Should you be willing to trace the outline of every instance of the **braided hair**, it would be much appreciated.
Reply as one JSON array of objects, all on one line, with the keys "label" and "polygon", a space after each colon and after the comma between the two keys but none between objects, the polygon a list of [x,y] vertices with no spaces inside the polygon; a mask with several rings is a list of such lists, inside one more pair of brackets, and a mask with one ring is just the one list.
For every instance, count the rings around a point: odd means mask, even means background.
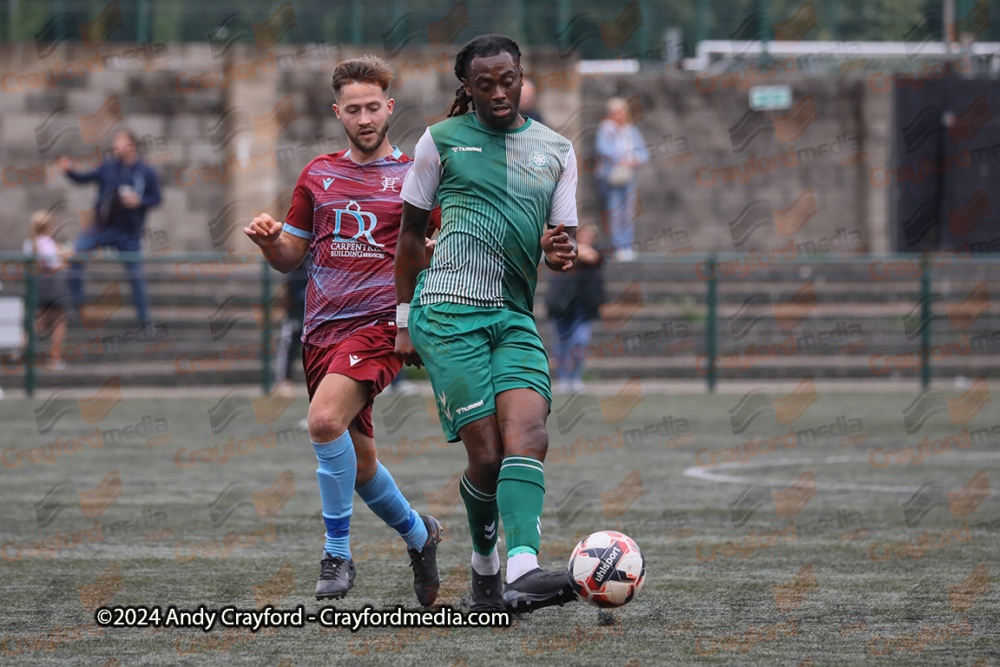
[{"label": "braided hair", "polygon": [[[521,53],[516,42],[504,35],[498,34],[485,34],[474,38],[464,45],[456,56],[454,70],[457,78],[461,81],[468,79],[470,65],[473,59],[479,57],[489,57],[507,53],[519,64]],[[456,92],[456,97],[448,111],[447,118],[467,113],[472,105],[473,101],[462,85]]]}]

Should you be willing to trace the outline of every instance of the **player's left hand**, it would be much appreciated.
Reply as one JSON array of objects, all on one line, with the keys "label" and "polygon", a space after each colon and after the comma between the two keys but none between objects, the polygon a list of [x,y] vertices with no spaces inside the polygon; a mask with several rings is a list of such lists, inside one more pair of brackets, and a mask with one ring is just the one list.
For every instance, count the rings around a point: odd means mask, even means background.
[{"label": "player's left hand", "polygon": [[576,245],[573,240],[565,230],[565,225],[561,223],[555,227],[546,227],[541,238],[541,246],[548,264],[560,266],[562,271],[567,271],[572,268],[577,257]]}]

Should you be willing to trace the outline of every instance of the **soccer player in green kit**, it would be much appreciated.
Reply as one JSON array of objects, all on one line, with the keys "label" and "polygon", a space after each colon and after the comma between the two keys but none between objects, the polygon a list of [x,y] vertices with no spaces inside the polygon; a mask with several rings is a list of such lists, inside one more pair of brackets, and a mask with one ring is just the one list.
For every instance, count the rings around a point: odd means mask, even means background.
[{"label": "soccer player in green kit", "polygon": [[[537,566],[544,492],[544,461],[549,441],[544,425],[552,402],[547,358],[533,318],[533,300],[541,254],[552,271],[570,270],[575,258],[577,162],[571,141],[518,113],[523,76],[518,45],[503,35],[482,35],[467,43],[456,57],[455,72],[462,84],[447,119],[429,128],[420,139],[402,189],[403,210],[395,264],[398,330],[395,349],[407,363],[427,365],[445,434],[451,442],[463,441],[469,461],[460,485],[473,539],[472,609],[524,612],[577,599],[568,572],[546,572]],[[442,228],[430,268],[421,272],[428,215],[438,201],[441,207]],[[502,588],[496,543],[499,517],[505,529],[507,552],[506,586]]]}]

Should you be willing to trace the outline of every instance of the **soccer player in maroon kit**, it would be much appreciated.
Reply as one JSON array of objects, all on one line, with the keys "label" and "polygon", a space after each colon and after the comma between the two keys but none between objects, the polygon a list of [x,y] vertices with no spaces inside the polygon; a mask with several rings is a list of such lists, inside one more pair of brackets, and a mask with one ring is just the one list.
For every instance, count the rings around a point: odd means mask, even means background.
[{"label": "soccer player in maroon kit", "polygon": [[284,273],[294,270],[312,250],[303,332],[303,359],[309,398],[308,428],[319,464],[317,472],[326,530],[326,546],[315,594],[317,599],[342,598],[353,585],[355,570],[349,547],[349,528],[355,490],[373,511],[404,538],[408,545],[416,595],[423,606],[430,606],[436,599],[440,581],[435,555],[442,527],[434,517],[417,515],[400,492],[389,472],[376,458],[371,416],[372,399],[396,376],[403,363],[395,353],[394,260],[402,207],[399,191],[412,161],[389,142],[385,132],[395,101],[387,96],[393,73],[385,62],[372,56],[341,62],[333,73],[334,111],[344,126],[351,149],[315,158],[301,171],[284,225],[263,213],[244,229],[272,267]]}]

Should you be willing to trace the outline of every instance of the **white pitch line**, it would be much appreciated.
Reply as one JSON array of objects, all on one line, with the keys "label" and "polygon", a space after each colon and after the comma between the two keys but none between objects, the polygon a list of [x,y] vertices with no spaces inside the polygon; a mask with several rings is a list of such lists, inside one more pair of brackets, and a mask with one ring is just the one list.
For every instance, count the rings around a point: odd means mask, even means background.
[{"label": "white pitch line", "polygon": [[[780,486],[788,486],[794,482],[786,479],[762,479],[720,474],[712,471],[736,469],[767,469],[772,468],[850,462],[869,462],[868,456],[843,455],[820,458],[791,459],[785,458],[744,464],[737,461],[720,463],[707,467],[693,466],[684,470],[684,476],[707,481],[744,484],[763,483]],[[890,493],[914,493],[921,487],[871,485],[861,484],[816,482],[815,487],[819,489],[840,490],[855,490]],[[962,456],[962,461],[992,460],[1000,459],[1000,453],[984,453],[977,456]]]}]

